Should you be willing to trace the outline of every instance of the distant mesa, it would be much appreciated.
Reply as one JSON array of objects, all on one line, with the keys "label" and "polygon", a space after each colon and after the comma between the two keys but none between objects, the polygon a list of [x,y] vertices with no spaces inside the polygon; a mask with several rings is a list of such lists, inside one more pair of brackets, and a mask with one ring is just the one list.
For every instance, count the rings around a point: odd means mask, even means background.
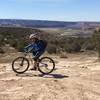
[{"label": "distant mesa", "polygon": [[75,29],[90,28],[90,29],[94,28],[98,28],[99,27],[100,29],[100,22],[70,22],[58,21],[54,21],[40,20],[25,20],[11,19],[0,19],[0,26],[3,27],[10,27],[8,26],[13,27],[27,27],[42,28],[62,28]]}]

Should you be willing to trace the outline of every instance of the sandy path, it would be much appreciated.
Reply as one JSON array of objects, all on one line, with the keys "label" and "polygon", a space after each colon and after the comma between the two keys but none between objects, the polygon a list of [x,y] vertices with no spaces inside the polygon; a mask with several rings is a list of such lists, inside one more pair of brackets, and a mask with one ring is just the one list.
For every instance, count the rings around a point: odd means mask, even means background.
[{"label": "sandy path", "polygon": [[100,100],[100,63],[96,62],[95,63],[96,57],[93,56],[91,57],[84,55],[73,55],[66,59],[61,59],[59,58],[55,59],[57,63],[56,66],[57,70],[54,71],[51,75],[41,76],[39,72],[31,71],[29,71],[22,75],[16,75],[11,69],[11,64],[0,64],[0,100]]}]

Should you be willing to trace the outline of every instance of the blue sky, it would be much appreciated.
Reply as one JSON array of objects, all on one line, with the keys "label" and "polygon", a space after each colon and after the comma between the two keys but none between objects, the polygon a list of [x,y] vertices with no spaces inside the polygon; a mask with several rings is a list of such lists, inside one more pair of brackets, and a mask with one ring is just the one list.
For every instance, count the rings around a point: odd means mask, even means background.
[{"label": "blue sky", "polygon": [[100,21],[100,12],[99,14],[100,8],[100,0],[0,0],[0,19],[28,19],[45,20],[50,20],[67,21]]}]

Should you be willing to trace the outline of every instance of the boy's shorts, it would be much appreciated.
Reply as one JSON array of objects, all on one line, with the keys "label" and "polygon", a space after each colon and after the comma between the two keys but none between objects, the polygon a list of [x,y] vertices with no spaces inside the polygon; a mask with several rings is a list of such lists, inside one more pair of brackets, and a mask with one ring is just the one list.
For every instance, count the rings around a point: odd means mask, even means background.
[{"label": "boy's shorts", "polygon": [[44,50],[37,53],[37,54],[33,52],[33,56],[36,56],[33,58],[35,62],[36,61],[39,59],[39,58],[45,51]]}]

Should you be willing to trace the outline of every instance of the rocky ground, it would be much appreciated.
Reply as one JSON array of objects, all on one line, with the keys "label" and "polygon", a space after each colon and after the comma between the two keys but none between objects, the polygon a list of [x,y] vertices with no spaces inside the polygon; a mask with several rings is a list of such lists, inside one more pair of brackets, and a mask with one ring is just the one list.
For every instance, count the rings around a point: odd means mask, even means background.
[{"label": "rocky ground", "polygon": [[[60,58],[57,56],[52,56],[56,63],[56,69],[52,74],[43,76],[37,71],[28,71],[25,73],[21,75],[18,75],[12,71],[11,66],[10,58],[13,59],[10,55],[1,56],[0,61],[0,100],[100,100],[100,63],[98,62],[97,61],[97,55],[93,54],[89,54],[84,53],[80,54],[68,54],[68,58]],[[14,54],[11,56],[15,57]]]}]

